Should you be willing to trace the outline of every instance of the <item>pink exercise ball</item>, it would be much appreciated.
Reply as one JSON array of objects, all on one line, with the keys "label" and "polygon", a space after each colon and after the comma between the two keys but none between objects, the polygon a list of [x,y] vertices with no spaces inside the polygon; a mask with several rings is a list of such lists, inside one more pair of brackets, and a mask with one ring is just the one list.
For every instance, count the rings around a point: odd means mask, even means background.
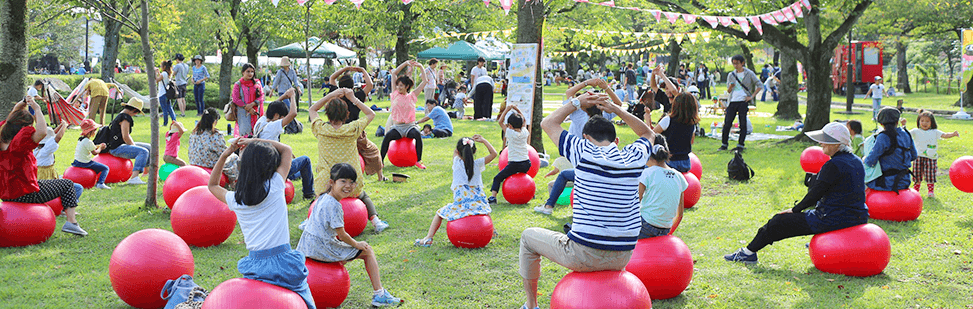
[{"label": "pink exercise ball", "polygon": [[305,264],[309,272],[308,274],[307,281],[316,306],[320,308],[338,308],[345,300],[350,290],[350,280],[349,273],[341,262],[328,263],[320,262],[307,258]]},{"label": "pink exercise ball", "polygon": [[890,261],[891,247],[888,236],[881,227],[870,223],[819,234],[812,237],[809,247],[809,254],[814,265],[817,269],[823,272],[859,277],[865,277],[880,274],[886,267]]},{"label": "pink exercise ball", "polygon": [[10,202],[2,202],[0,205],[0,247],[20,247],[43,243],[53,235],[56,227],[56,219],[51,207],[43,204],[22,203]]},{"label": "pink exercise ball", "polygon": [[460,248],[482,248],[489,244],[493,236],[494,226],[490,215],[474,215],[447,222],[447,236],[453,245]]},{"label": "pink exercise ball", "polygon": [[63,210],[63,206],[62,201],[60,197],[58,197],[54,199],[45,203],[45,205],[49,206],[52,210],[53,211],[55,216],[59,216],[62,212]]},{"label": "pink exercise ball", "polygon": [[800,158],[800,163],[802,168],[805,172],[812,173],[818,173],[823,165],[831,158],[828,155],[824,153],[822,148],[818,146],[812,146],[807,148],[801,153]]},{"label": "pink exercise ball", "polygon": [[171,232],[159,229],[145,229],[136,232],[123,239],[116,247],[112,253],[109,264],[109,275],[112,288],[123,301],[131,306],[138,308],[161,308],[168,302],[160,297],[160,292],[168,280],[179,278],[182,274],[194,275],[194,260],[192,252],[187,244],[178,236]]},{"label": "pink exercise ball", "polygon": [[170,174],[163,186],[163,198],[168,207],[171,209],[179,197],[185,192],[192,188],[202,186],[207,186],[210,174],[202,167],[187,165],[177,169]]},{"label": "pink exercise ball", "polygon": [[[540,166],[540,160],[539,156],[537,152],[532,146],[528,145],[528,155],[531,165],[527,173],[529,175],[532,177],[536,176],[539,170]],[[501,152],[499,156],[498,167],[501,171],[507,165],[508,161],[508,157],[507,148],[504,148]]]},{"label": "pink exercise ball", "polygon": [[233,309],[256,308],[299,309],[306,309],[307,305],[301,296],[291,290],[275,285],[255,280],[240,278],[234,278],[221,283],[210,292],[202,305],[202,309]]},{"label": "pink exercise ball", "polygon": [[63,179],[67,179],[72,181],[83,186],[84,188],[89,189],[95,186],[97,182],[98,178],[98,174],[92,170],[85,168],[81,168],[72,166],[67,168],[62,176]]},{"label": "pink exercise ball", "polygon": [[896,192],[892,191],[888,191],[868,190],[866,197],[866,204],[868,208],[869,217],[873,219],[892,221],[909,221],[917,219],[921,214],[923,206],[923,200],[918,192],[911,188]]},{"label": "pink exercise ball", "polygon": [[365,205],[359,198],[352,198],[345,198],[340,201],[344,215],[345,230],[351,237],[355,237],[361,234],[367,226],[368,220],[368,213]]},{"label": "pink exercise ball", "polygon": [[692,172],[688,172],[683,174],[688,184],[687,189],[683,193],[684,204],[684,208],[691,208],[696,205],[699,200],[701,196],[701,186],[700,182],[696,176]]},{"label": "pink exercise ball", "polygon": [[948,173],[952,184],[960,191],[968,193],[973,193],[973,156],[964,156],[955,160],[951,165]]},{"label": "pink exercise ball", "polygon": [[[221,173],[220,182],[220,186],[225,187],[227,186],[229,182],[229,177],[225,174]],[[196,166],[201,168],[206,171],[207,177],[207,184],[209,178],[212,173],[212,168],[198,166]]]},{"label": "pink exercise ball", "polygon": [[172,208],[170,219],[173,232],[184,240],[187,244],[198,247],[208,247],[221,244],[233,233],[237,220],[235,213],[211,193],[207,187],[195,187],[188,190],[179,197]]},{"label": "pink exercise ball", "polygon": [[289,204],[294,200],[295,194],[295,188],[293,184],[290,180],[285,180],[285,201],[288,205]]},{"label": "pink exercise ball", "polygon": [[630,260],[625,269],[639,278],[653,299],[667,299],[675,297],[682,293],[688,286],[692,280],[694,263],[692,255],[687,245],[679,237],[667,235],[638,240]]},{"label": "pink exercise ball", "polygon": [[94,157],[92,160],[103,164],[109,167],[109,171],[106,179],[106,183],[115,183],[124,182],[130,179],[133,171],[133,165],[132,160],[114,156],[108,153],[103,153]]},{"label": "pink exercise ball", "polygon": [[414,139],[408,138],[402,138],[400,139],[391,141],[388,150],[387,155],[389,162],[398,167],[410,167],[416,165],[418,158]]},{"label": "pink exercise ball", "polygon": [[693,154],[695,153],[690,153],[689,155],[691,164],[690,173],[694,174],[697,178],[701,180],[702,172],[702,167],[701,162],[697,155]]},{"label": "pink exercise ball", "polygon": [[652,304],[649,293],[638,277],[626,271],[597,271],[595,272],[572,272],[567,274],[557,284],[552,292],[550,308],[555,309],[640,309],[651,308]]},{"label": "pink exercise ball", "polygon": [[501,189],[505,200],[511,204],[526,204],[534,197],[536,188],[532,177],[524,173],[516,173],[505,180],[502,185]]}]

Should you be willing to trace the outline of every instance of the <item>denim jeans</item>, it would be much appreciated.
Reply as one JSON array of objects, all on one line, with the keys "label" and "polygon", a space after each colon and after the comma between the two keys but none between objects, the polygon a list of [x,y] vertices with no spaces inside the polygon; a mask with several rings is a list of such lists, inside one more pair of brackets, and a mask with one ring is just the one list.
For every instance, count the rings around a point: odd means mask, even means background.
[{"label": "denim jeans", "polygon": [[644,219],[641,219],[641,229],[639,234],[638,239],[643,239],[655,237],[668,235],[671,229],[669,228],[659,228],[647,223]]},{"label": "denim jeans", "polygon": [[206,107],[204,101],[205,86],[205,82],[193,85],[193,92],[196,105],[198,114],[202,115]]},{"label": "denim jeans", "polygon": [[575,177],[575,169],[567,169],[560,172],[555,180],[548,199],[546,205],[554,206],[565,188],[567,181],[574,181]]},{"label": "denim jeans", "polygon": [[879,111],[882,107],[881,103],[883,99],[879,98],[872,98],[873,104],[873,119],[876,119]]},{"label": "denim jeans", "polygon": [[635,89],[636,85],[626,85],[626,101],[632,101],[638,99],[634,96],[636,95]]},{"label": "denim jeans", "polygon": [[133,171],[137,171],[142,172],[147,163],[149,154],[149,150],[143,147],[123,144],[110,151],[110,154],[117,157],[135,160],[133,165]]},{"label": "denim jeans", "polygon": [[301,156],[292,160],[291,166],[288,175],[288,179],[293,180],[300,178],[302,179],[302,189],[303,195],[307,196],[314,195],[313,185],[314,179],[310,159],[306,156]]},{"label": "denim jeans", "polygon": [[308,308],[312,309],[316,308],[307,282],[308,270],[305,265],[305,257],[302,252],[291,249],[289,244],[284,244],[273,248],[261,250],[250,251],[248,255],[239,260],[237,264],[238,270],[244,278],[264,282],[294,291],[304,300]]},{"label": "denim jeans", "polygon": [[172,107],[169,101],[165,95],[160,95],[159,100],[162,114],[164,121],[163,125],[168,126],[170,116],[173,121],[176,121],[176,116]]},{"label": "denim jeans", "polygon": [[667,165],[672,168],[681,173],[685,173],[688,172],[691,168],[691,161],[688,159],[684,160],[671,160],[667,162]]},{"label": "denim jeans", "polygon": [[74,190],[78,199],[79,201],[83,193],[84,189],[82,185],[75,183],[74,186]]},{"label": "denim jeans", "polygon": [[109,167],[106,165],[92,160],[86,163],[79,162],[78,160],[74,160],[71,166],[76,167],[90,169],[99,175],[99,178],[97,184],[104,184],[107,176],[109,172]]}]

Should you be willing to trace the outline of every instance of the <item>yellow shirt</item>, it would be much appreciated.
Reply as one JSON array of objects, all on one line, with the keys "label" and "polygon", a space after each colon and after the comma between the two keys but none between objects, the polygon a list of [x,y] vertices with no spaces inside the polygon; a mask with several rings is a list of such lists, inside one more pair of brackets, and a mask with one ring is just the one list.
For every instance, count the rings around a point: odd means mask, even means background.
[{"label": "yellow shirt", "polygon": [[107,97],[109,95],[109,91],[108,86],[117,87],[114,83],[106,83],[102,80],[95,78],[91,78],[85,86],[84,90],[88,91],[91,97],[103,96]]},{"label": "yellow shirt", "polygon": [[355,121],[347,123],[336,129],[327,121],[321,118],[315,119],[312,123],[312,131],[318,142],[318,163],[315,170],[315,193],[319,195],[324,193],[329,189],[330,171],[334,164],[345,163],[352,165],[358,176],[356,181],[357,185],[352,196],[359,196],[363,189],[365,176],[362,172],[357,145],[357,139],[365,128],[368,120],[364,117]]}]

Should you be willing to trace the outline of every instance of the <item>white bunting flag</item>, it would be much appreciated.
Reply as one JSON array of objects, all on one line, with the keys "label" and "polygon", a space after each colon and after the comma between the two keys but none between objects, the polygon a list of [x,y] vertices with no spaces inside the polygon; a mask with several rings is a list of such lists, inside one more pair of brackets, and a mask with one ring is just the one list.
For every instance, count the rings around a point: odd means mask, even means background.
[{"label": "white bunting flag", "polygon": [[277,7],[280,0],[271,0],[273,5],[276,7]]},{"label": "white bunting flag", "polygon": [[778,25],[777,21],[774,18],[770,13],[765,14],[759,16],[764,23],[766,23],[770,25]]},{"label": "white bunting flag", "polygon": [[676,22],[679,18],[680,13],[668,12],[663,12],[663,13],[666,17],[668,21],[672,24],[676,23]]},{"label": "white bunting flag", "polygon": [[697,15],[687,14],[682,14],[682,18],[687,24],[691,24],[695,22],[697,18]]},{"label": "white bunting flag", "polygon": [[715,16],[702,16],[702,19],[711,25],[711,27],[715,29],[717,26],[719,22],[718,18]]},{"label": "white bunting flag", "polygon": [[363,0],[350,0],[354,5],[355,3],[356,8],[360,9],[362,4],[365,1]]},{"label": "white bunting flag", "polygon": [[772,15],[778,23],[788,22],[787,21],[787,19],[782,11],[783,10],[779,10],[771,13]]},{"label": "white bunting flag", "polygon": [[730,17],[723,16],[719,16],[718,19],[721,25],[725,27],[729,27],[732,23],[733,25],[733,19]]},{"label": "white bunting flag", "polygon": [[798,2],[797,2],[790,6],[790,7],[793,12],[797,18],[803,18],[803,14],[800,3]]}]

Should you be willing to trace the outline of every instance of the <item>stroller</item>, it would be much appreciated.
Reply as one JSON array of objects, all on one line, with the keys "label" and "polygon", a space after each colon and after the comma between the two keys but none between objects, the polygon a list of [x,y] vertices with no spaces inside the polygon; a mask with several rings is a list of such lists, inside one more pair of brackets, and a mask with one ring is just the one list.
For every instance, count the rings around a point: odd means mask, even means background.
[{"label": "stroller", "polygon": [[457,92],[457,86],[456,82],[452,80],[449,80],[445,83],[443,93],[440,94],[440,102],[441,106],[447,108],[452,107],[455,100],[455,96]]}]

